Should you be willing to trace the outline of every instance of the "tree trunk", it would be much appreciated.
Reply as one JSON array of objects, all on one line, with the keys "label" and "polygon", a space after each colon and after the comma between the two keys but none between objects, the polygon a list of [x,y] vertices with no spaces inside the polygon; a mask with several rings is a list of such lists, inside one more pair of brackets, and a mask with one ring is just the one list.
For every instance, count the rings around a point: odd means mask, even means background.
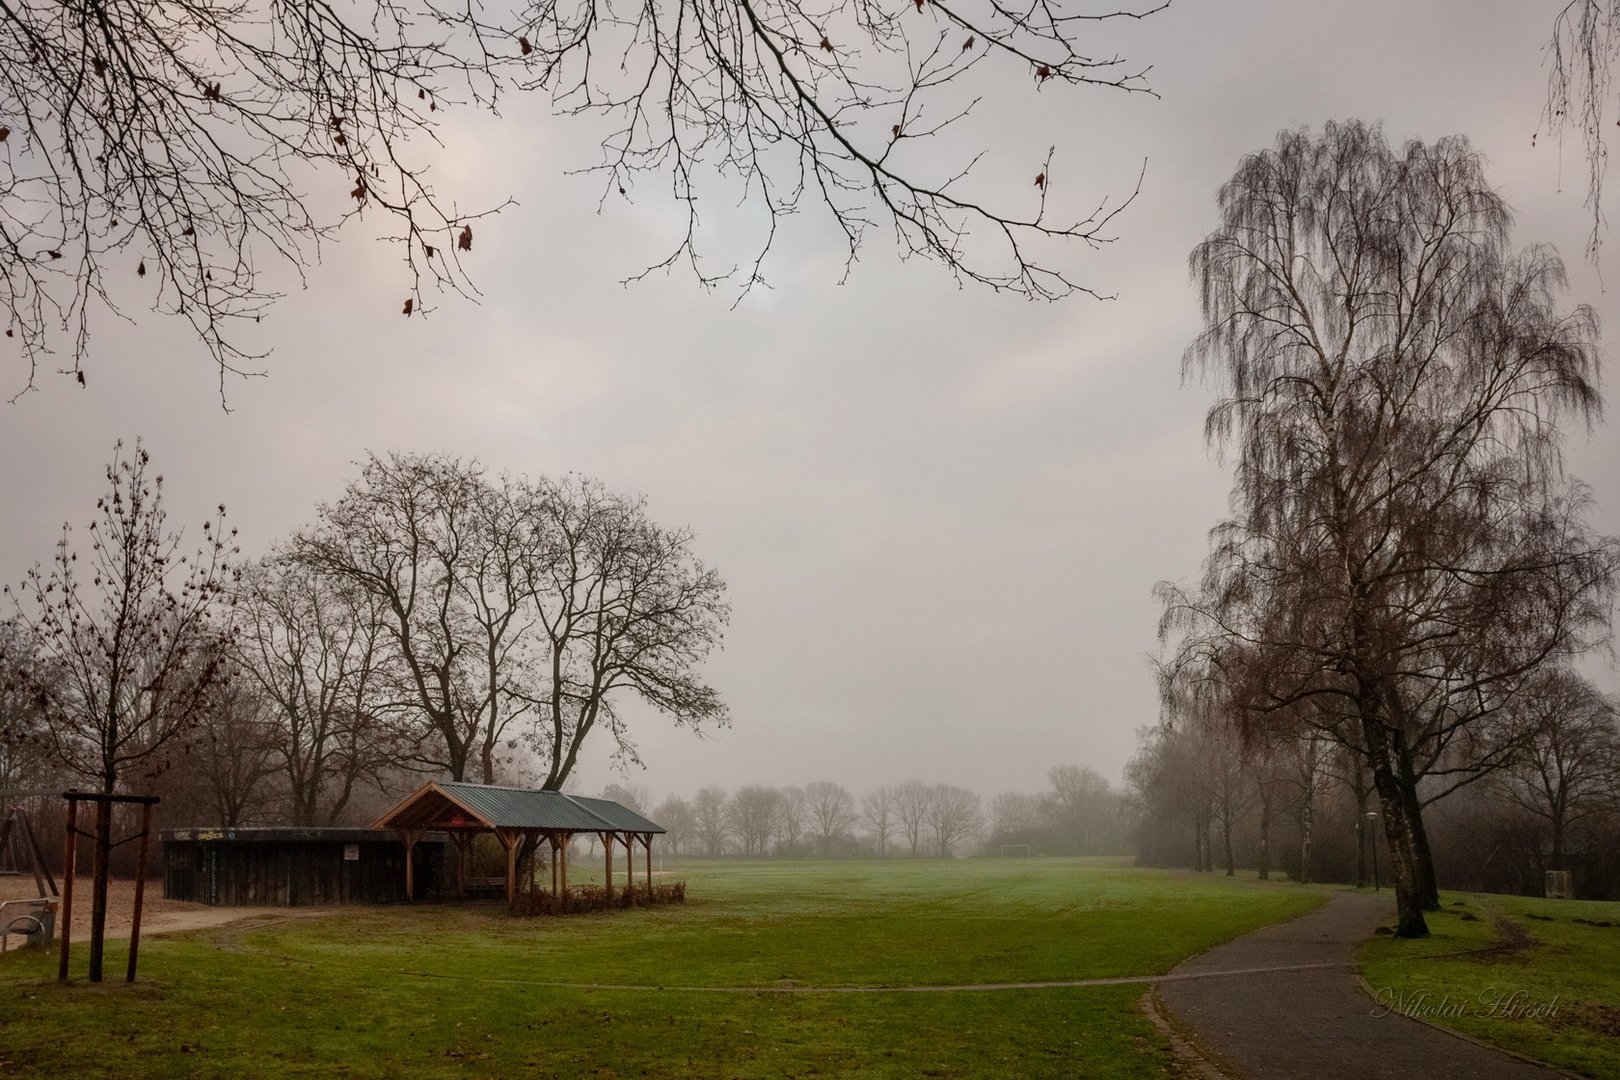
[{"label": "tree trunk", "polygon": [[1389,752],[1388,735],[1377,713],[1376,705],[1364,694],[1360,706],[1363,735],[1382,812],[1397,900],[1396,936],[1408,938],[1427,937],[1429,932],[1425,919],[1401,785]]},{"label": "tree trunk", "polygon": [[1395,737],[1396,760],[1399,766],[1399,786],[1410,836],[1415,878],[1419,901],[1424,911],[1437,911],[1441,910],[1433,858],[1422,816],[1422,807],[1417,791],[1417,780],[1409,752],[1401,735],[1397,733]]},{"label": "tree trunk", "polygon": [[103,981],[103,962],[111,851],[111,802],[102,801],[96,804],[96,836],[93,865],[91,932],[89,955],[89,981],[98,983]]},{"label": "tree trunk", "polygon": [[1231,822],[1230,814],[1223,819],[1223,837],[1226,868],[1225,874],[1230,877],[1235,875],[1235,864],[1233,851]]}]

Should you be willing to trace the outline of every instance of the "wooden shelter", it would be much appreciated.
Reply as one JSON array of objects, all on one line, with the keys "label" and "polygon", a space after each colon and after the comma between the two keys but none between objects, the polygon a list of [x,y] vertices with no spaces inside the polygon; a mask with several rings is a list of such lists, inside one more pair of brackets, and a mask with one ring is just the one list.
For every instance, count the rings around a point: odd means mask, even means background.
[{"label": "wooden shelter", "polygon": [[415,897],[413,850],[424,834],[438,831],[449,836],[462,854],[462,864],[474,836],[492,832],[505,850],[505,894],[509,903],[516,899],[521,872],[532,868],[532,860],[542,842],[551,849],[552,895],[563,895],[567,888],[567,848],[577,834],[595,834],[604,845],[607,889],[613,891],[613,846],[622,844],[626,853],[626,887],[633,885],[633,854],[638,843],[645,850],[646,884],[651,889],[651,847],[653,837],[666,831],[660,826],[617,802],[550,791],[461,782],[433,781],[423,785],[376,821],[373,828],[395,830],[402,838],[406,852],[405,887],[407,900]]}]

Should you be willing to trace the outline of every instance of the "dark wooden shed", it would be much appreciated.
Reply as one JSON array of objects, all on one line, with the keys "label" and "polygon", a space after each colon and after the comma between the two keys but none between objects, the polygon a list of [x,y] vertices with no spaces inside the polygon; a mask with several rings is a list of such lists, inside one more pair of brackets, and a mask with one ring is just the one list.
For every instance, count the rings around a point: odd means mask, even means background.
[{"label": "dark wooden shed", "polygon": [[[398,835],[390,831],[356,828],[261,827],[232,829],[214,828],[172,829],[161,832],[165,898],[224,906],[288,906],[402,902],[406,899],[406,849]],[[430,834],[417,841],[413,855],[416,896],[437,897],[444,881],[446,837]]]}]

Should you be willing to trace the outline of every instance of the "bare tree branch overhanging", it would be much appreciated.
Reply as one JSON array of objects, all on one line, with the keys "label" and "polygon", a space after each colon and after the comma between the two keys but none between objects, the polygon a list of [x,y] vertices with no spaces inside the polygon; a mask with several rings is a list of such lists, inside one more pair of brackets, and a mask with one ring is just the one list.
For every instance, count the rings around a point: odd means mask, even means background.
[{"label": "bare tree branch overhanging", "polygon": [[[1558,11],[1545,52],[1548,71],[1548,93],[1541,126],[1559,139],[1570,130],[1578,132],[1587,166],[1587,188],[1586,207],[1592,216],[1586,255],[1595,261],[1600,253],[1605,223],[1602,204],[1607,162],[1607,136],[1605,116],[1613,81],[1613,67],[1620,58],[1620,3],[1615,0],[1570,0]],[[1532,138],[1533,145],[1540,137],[1541,129]]]},{"label": "bare tree branch overhanging", "polygon": [[[637,178],[663,176],[687,220],[682,238],[656,268],[685,263],[702,284],[756,285],[782,217],[819,205],[840,230],[850,263],[873,228],[890,231],[903,252],[941,261],[958,279],[1043,299],[1097,291],[1070,278],[1060,251],[1108,242],[1110,222],[1136,193],[1058,207],[1062,162],[1055,149],[1013,190],[988,196],[968,180],[985,149],[951,138],[979,100],[963,92],[963,75],[982,66],[1009,95],[1067,87],[1151,94],[1145,68],[1088,48],[1100,25],[1152,16],[1171,1],[1099,11],[1044,0],[1018,5],[992,0],[546,0],[493,9],[433,0],[0,0],[0,317],[23,392],[51,369],[84,380],[94,323],[139,302],[187,321],[224,377],[259,372],[264,353],[249,330],[278,299],[278,266],[300,277],[345,218],[371,211],[400,246],[407,282],[406,315],[425,311],[431,295],[475,292],[461,264],[473,245],[473,222],[498,206],[468,212],[431,185],[429,173],[445,105],[496,108],[513,90],[543,95],[560,114],[601,118],[608,126],[598,170],[607,195],[629,196]],[[712,266],[701,254],[700,204],[736,187],[766,223],[746,265]],[[342,191],[353,201],[347,214],[322,211]]]}]

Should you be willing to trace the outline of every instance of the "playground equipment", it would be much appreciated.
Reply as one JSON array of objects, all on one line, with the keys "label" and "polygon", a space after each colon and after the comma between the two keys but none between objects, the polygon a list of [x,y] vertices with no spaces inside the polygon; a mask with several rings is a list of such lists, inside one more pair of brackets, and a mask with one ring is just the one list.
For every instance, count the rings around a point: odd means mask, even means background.
[{"label": "playground equipment", "polygon": [[5,805],[0,815],[0,876],[21,876],[26,869],[35,880],[37,897],[0,902],[0,953],[11,948],[13,938],[21,937],[26,946],[43,947],[49,944],[54,934],[58,892],[56,882],[47,865],[30,819],[25,809],[11,800],[51,794],[43,791],[9,790],[0,792],[0,804]]}]

